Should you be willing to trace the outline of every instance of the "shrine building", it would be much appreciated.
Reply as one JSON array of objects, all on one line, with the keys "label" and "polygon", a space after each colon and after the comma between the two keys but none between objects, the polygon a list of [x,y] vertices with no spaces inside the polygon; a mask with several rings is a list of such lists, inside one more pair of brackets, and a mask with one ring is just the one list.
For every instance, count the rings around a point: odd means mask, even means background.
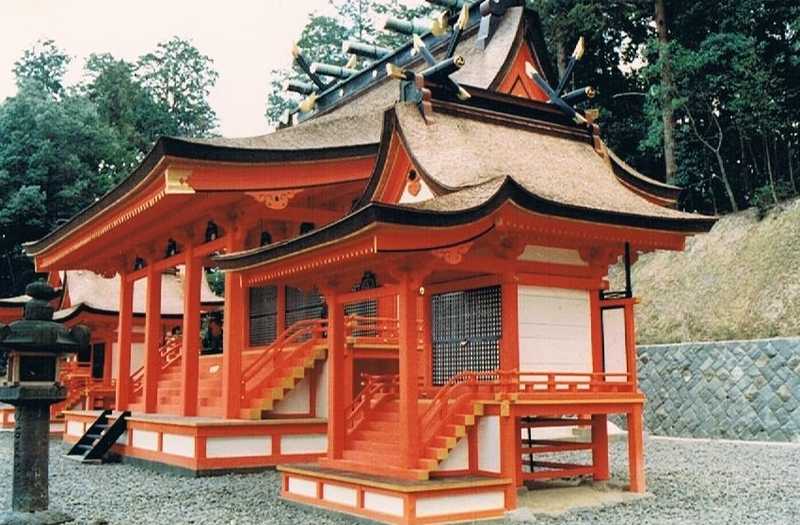
[{"label": "shrine building", "polygon": [[[630,491],[645,492],[642,414],[645,399],[637,384],[633,291],[629,269],[641,253],[683,249],[686,237],[709,230],[715,219],[676,210],[680,190],[644,176],[617,157],[603,142],[593,112],[574,109],[594,94],[591,88],[565,89],[583,51],[580,43],[560,79],[550,68],[537,13],[512,0],[436,0],[446,11],[432,21],[388,20],[386,28],[409,35],[407,44],[393,50],[351,42],[342,47],[354,56],[345,67],[309,62],[298,48],[293,58],[310,80],[287,85],[303,97],[280,130],[259,137],[197,139],[162,137],[136,170],[109,193],[45,237],[25,246],[40,272],[89,270],[119,283],[113,350],[115,411],[67,410],[64,440],[75,445],[69,455],[98,462],[109,449],[132,463],[192,475],[280,466],[284,499],[389,523],[445,523],[500,516],[517,506],[517,491],[533,482],[559,478],[609,479],[608,415],[626,419]],[[204,354],[200,333],[205,271],[225,272],[220,354]],[[164,323],[166,275],[181,274],[180,335]],[[585,441],[549,438],[548,429],[575,426],[588,429]],[[609,290],[608,267],[621,262],[627,281],[623,289]],[[134,296],[142,288],[144,316],[139,334]],[[558,456],[583,450],[590,459],[581,464]],[[142,337],[140,370],[135,357],[137,337]]]}]

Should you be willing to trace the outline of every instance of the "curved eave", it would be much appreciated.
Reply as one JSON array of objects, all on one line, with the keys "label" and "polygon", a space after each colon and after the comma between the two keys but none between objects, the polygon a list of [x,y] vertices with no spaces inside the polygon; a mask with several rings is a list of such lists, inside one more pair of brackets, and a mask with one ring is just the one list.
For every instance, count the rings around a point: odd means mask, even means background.
[{"label": "curved eave", "polygon": [[325,227],[296,238],[262,248],[214,257],[215,261],[222,270],[242,270],[250,268],[350,236],[376,223],[422,227],[450,227],[464,225],[485,217],[509,201],[530,212],[554,217],[598,223],[607,225],[685,234],[703,233],[709,231],[717,219],[700,216],[690,219],[680,219],[634,215],[571,206],[545,199],[528,191],[511,178],[506,178],[498,190],[489,198],[478,206],[456,211],[431,211],[373,202],[342,219]]},{"label": "curved eave", "polygon": [[605,147],[611,161],[614,174],[625,184],[637,191],[660,201],[666,201],[673,206],[676,204],[682,191],[682,188],[661,182],[648,177],[634,169],[618,156],[611,149]]},{"label": "curved eave", "polygon": [[253,164],[264,164],[292,162],[322,161],[374,155],[379,147],[377,143],[325,148],[289,149],[251,149],[200,143],[189,140],[171,137],[161,137],[142,161],[132,173],[102,197],[76,214],[67,222],[40,239],[22,244],[28,256],[36,256],[77,230],[83,225],[97,217],[107,209],[123,200],[144,181],[148,179],[163,161],[168,158],[185,160]]}]

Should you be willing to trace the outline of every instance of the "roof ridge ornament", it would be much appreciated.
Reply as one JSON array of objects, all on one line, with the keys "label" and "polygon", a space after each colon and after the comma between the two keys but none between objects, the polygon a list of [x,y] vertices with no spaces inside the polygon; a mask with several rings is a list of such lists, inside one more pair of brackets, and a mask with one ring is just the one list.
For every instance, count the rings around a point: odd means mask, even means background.
[{"label": "roof ridge ornament", "polygon": [[525,62],[525,72],[546,94],[549,102],[557,107],[577,124],[591,124],[588,120],[574,109],[572,105],[593,98],[596,94],[596,90],[591,87],[586,87],[572,91],[563,96],[562,93],[576,64],[582,57],[584,53],[584,38],[580,37],[572,54],[569,62],[555,89],[551,87],[547,81],[530,62]]},{"label": "roof ridge ornament", "polygon": [[431,83],[443,86],[450,91],[459,99],[463,101],[471,97],[469,93],[449,76],[463,67],[465,63],[463,56],[457,55],[437,61],[419,36],[413,35],[414,50],[424,58],[429,67],[419,73],[388,63],[386,67],[388,76],[401,80],[401,100],[404,101],[417,103],[424,118],[427,123],[432,122],[431,91],[427,84]]},{"label": "roof ridge ornament", "polygon": [[481,18],[478,35],[476,42],[476,47],[480,50],[485,50],[493,35],[499,19],[503,17],[509,8],[524,5],[524,1],[520,0],[483,0],[479,6]]}]

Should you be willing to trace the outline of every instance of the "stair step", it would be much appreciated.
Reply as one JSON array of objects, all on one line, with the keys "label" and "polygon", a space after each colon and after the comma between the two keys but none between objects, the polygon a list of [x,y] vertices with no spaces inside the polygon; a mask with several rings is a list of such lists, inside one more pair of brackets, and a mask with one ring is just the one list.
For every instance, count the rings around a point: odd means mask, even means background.
[{"label": "stair step", "polygon": [[349,460],[367,464],[386,466],[401,466],[401,459],[397,454],[397,447],[396,447],[393,453],[368,452],[348,449],[343,451],[342,455],[345,460]]},{"label": "stair step", "polygon": [[350,440],[347,445],[349,450],[351,450],[370,453],[370,452],[386,454],[392,454],[397,452],[398,448],[396,443],[386,442],[381,442],[369,440]]},{"label": "stair step", "polygon": [[400,430],[400,426],[399,422],[375,421],[369,418],[363,425],[364,430],[368,430],[393,434],[394,436],[398,435]]},{"label": "stair step", "polygon": [[399,413],[386,412],[378,410],[371,413],[368,417],[369,417],[368,421],[375,422],[379,421],[384,422],[399,424]]},{"label": "stair step", "polygon": [[330,460],[326,458],[321,458],[318,462],[322,467],[331,468],[358,473],[394,477],[401,479],[414,480],[425,480],[429,479],[429,471],[422,469],[409,469],[391,465],[379,465],[364,463],[360,461],[341,459]]},{"label": "stair step", "polygon": [[397,443],[397,434],[395,433],[385,432],[360,428],[352,435],[352,439],[372,442],[393,443]]}]

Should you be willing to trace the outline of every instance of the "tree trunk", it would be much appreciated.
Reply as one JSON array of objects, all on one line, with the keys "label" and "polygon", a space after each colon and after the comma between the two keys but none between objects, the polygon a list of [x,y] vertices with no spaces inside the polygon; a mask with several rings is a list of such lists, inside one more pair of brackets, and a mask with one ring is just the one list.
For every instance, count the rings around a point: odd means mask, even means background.
[{"label": "tree trunk", "polygon": [[564,38],[560,37],[556,43],[557,63],[558,73],[559,79],[563,76],[566,70],[568,59],[567,49],[564,42]]},{"label": "tree trunk", "polygon": [[724,161],[719,151],[720,150],[715,150],[714,153],[717,160],[721,175],[721,179],[723,183],[728,197],[730,202],[732,211],[734,212],[738,212],[739,208],[737,204],[731,187],[729,181],[728,177],[727,172],[724,165]]},{"label": "tree trunk", "polygon": [[796,195],[798,192],[798,187],[794,176],[793,167],[793,150],[790,141],[787,145],[787,155],[788,171],[793,190]]},{"label": "tree trunk", "polygon": [[766,168],[769,176],[769,180],[771,192],[775,205],[778,205],[779,201],[776,190],[774,175],[772,168],[772,165],[770,157],[769,145],[768,136],[764,134],[765,157],[766,155]]},{"label": "tree trunk", "polygon": [[669,41],[669,35],[665,4],[665,0],[655,0],[655,21],[657,30],[659,46],[659,54],[661,63],[662,111],[665,165],[666,175],[666,182],[670,184],[675,182],[677,170],[675,150],[675,142],[674,135],[675,127],[672,103],[674,88],[668,47]]}]

